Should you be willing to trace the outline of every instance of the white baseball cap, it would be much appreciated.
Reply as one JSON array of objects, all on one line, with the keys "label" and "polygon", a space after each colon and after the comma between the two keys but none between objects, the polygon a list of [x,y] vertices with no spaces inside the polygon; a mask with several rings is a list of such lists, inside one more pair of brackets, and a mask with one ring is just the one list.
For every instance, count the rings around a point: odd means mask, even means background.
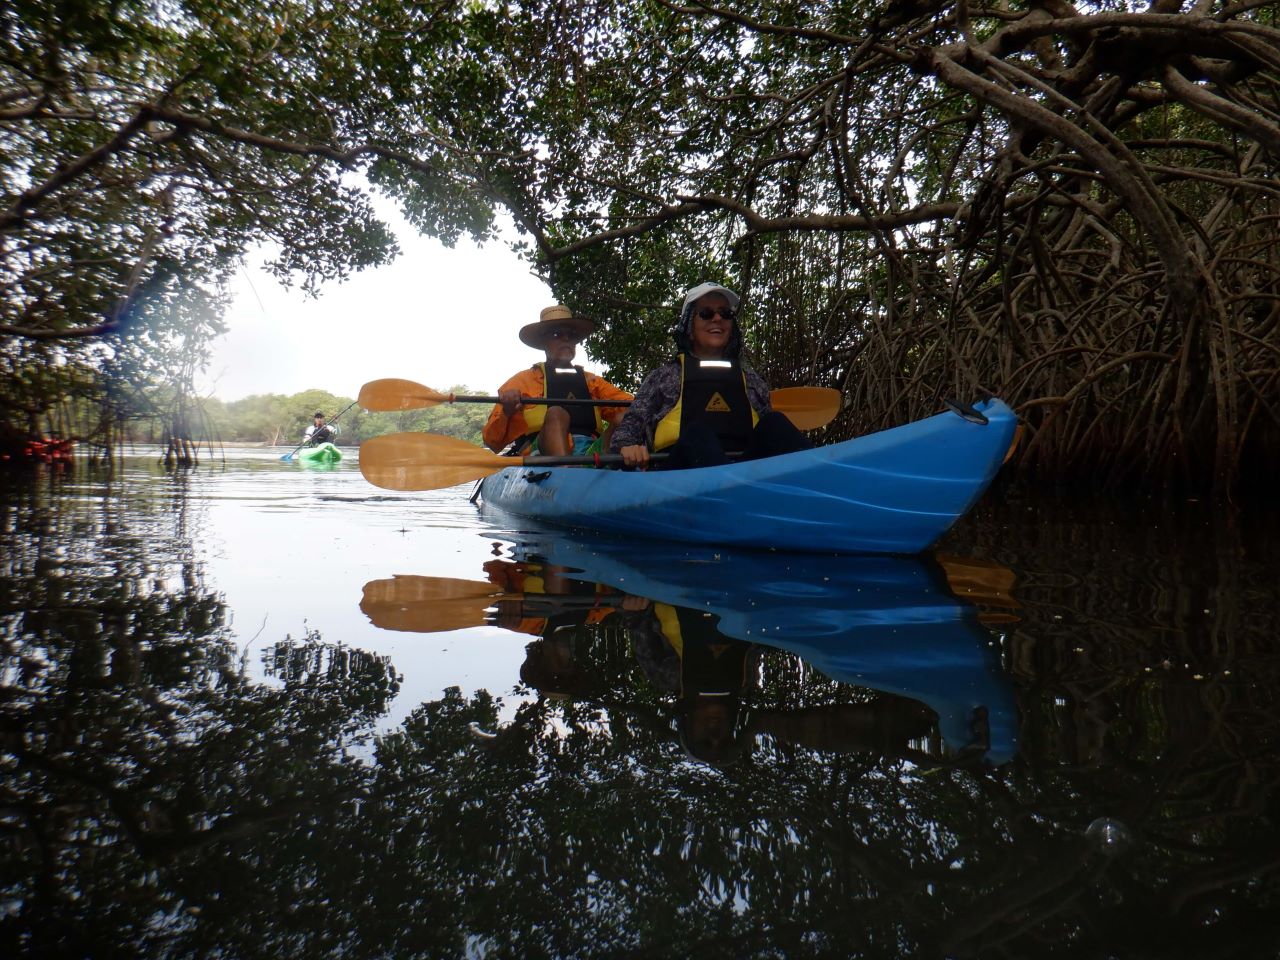
[{"label": "white baseball cap", "polygon": [[728,302],[731,309],[737,311],[740,300],[739,294],[721,285],[711,282],[703,282],[689,289],[686,293],[682,307],[682,317],[690,305],[702,297],[712,293],[722,294]]}]

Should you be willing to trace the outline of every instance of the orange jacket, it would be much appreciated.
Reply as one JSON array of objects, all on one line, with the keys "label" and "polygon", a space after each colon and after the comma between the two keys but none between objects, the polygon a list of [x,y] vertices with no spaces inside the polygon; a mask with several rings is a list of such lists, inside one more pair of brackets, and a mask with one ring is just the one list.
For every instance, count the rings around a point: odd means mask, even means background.
[{"label": "orange jacket", "polygon": [[[495,404],[482,432],[485,444],[495,452],[499,452],[515,440],[531,432],[520,409],[509,418],[504,413],[501,404]],[[501,386],[499,390],[518,389],[523,396],[542,397],[545,392],[544,378],[540,368],[536,365],[514,375]],[[597,375],[586,371],[585,376],[591,397],[603,400],[630,401],[633,395],[616,387]],[[627,407],[605,407],[600,410],[602,418],[615,426],[625,414]]]}]

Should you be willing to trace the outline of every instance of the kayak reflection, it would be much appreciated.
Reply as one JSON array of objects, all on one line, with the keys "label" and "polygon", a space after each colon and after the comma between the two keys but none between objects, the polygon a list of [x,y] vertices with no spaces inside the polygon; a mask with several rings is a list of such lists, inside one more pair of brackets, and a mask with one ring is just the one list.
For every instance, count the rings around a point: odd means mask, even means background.
[{"label": "kayak reflection", "polygon": [[1013,756],[1016,740],[1016,716],[1012,692],[995,653],[992,636],[979,622],[977,607],[954,596],[939,563],[930,559],[785,554],[595,540],[586,542],[560,537],[519,544],[515,556],[542,559],[583,572],[574,575],[682,610],[686,620],[715,618],[714,630],[728,637],[788,650],[831,679],[922,701],[938,714],[940,734],[953,752],[985,745],[987,759],[998,764]]},{"label": "kayak reflection", "polygon": [[[717,765],[734,761],[759,734],[819,750],[869,750],[923,762],[928,759],[916,746],[936,727],[948,755],[1007,762],[1016,750],[1016,715],[1011,687],[999,663],[993,635],[980,622],[1016,619],[1010,570],[978,561],[778,554],[659,543],[580,541],[560,535],[515,543],[508,558],[485,563],[486,582],[403,576],[367,583],[361,608],[379,628],[430,632],[493,624],[539,637],[528,648],[520,679],[545,695],[591,699],[592,682],[580,652],[585,625],[622,627],[635,663],[651,687],[674,700],[681,745],[694,757]],[[764,703],[758,688],[761,658],[770,648],[789,652],[832,681],[879,692],[868,702],[779,706]]]}]

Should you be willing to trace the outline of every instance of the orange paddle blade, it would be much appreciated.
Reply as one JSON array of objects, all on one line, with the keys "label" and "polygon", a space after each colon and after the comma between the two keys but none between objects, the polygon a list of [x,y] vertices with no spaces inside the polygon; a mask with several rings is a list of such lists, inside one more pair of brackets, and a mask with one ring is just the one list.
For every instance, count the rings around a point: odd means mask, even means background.
[{"label": "orange paddle blade", "polygon": [[403,491],[438,489],[470,482],[497,472],[506,467],[522,465],[524,458],[499,456],[464,440],[441,435],[413,432],[406,432],[371,438],[360,445],[359,464],[362,475],[371,483],[382,488]]},{"label": "orange paddle blade", "polygon": [[841,394],[837,389],[818,387],[789,387],[771,391],[771,403],[773,408],[785,414],[799,430],[812,430],[825,426],[838,414],[841,404]]},{"label": "orange paddle blade", "polygon": [[451,395],[437,391],[416,382],[394,378],[388,378],[368,382],[362,386],[357,401],[366,410],[377,412],[399,411],[424,408],[451,401]]},{"label": "orange paddle blade", "polygon": [[488,582],[439,577],[398,575],[391,578],[370,581],[365,585],[360,608],[374,626],[382,629],[407,632],[434,633],[485,625],[485,611],[509,595]]}]

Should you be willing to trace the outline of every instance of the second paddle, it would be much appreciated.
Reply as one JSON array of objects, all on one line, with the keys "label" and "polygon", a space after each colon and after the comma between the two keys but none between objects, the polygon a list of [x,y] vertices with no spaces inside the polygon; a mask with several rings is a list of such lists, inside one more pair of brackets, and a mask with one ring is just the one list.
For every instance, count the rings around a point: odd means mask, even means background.
[{"label": "second paddle", "polygon": [[[396,378],[388,378],[368,382],[362,387],[358,399],[361,406],[370,411],[385,412],[427,408],[440,404],[459,402],[496,404],[500,400],[495,396],[461,395],[441,392],[412,381]],[[827,425],[840,410],[841,394],[833,388],[799,386],[772,390],[770,398],[773,407],[786,415],[799,430],[812,430]],[[541,397],[522,397],[523,404],[620,407],[630,405],[625,401],[607,401],[590,398],[556,399]]]}]

